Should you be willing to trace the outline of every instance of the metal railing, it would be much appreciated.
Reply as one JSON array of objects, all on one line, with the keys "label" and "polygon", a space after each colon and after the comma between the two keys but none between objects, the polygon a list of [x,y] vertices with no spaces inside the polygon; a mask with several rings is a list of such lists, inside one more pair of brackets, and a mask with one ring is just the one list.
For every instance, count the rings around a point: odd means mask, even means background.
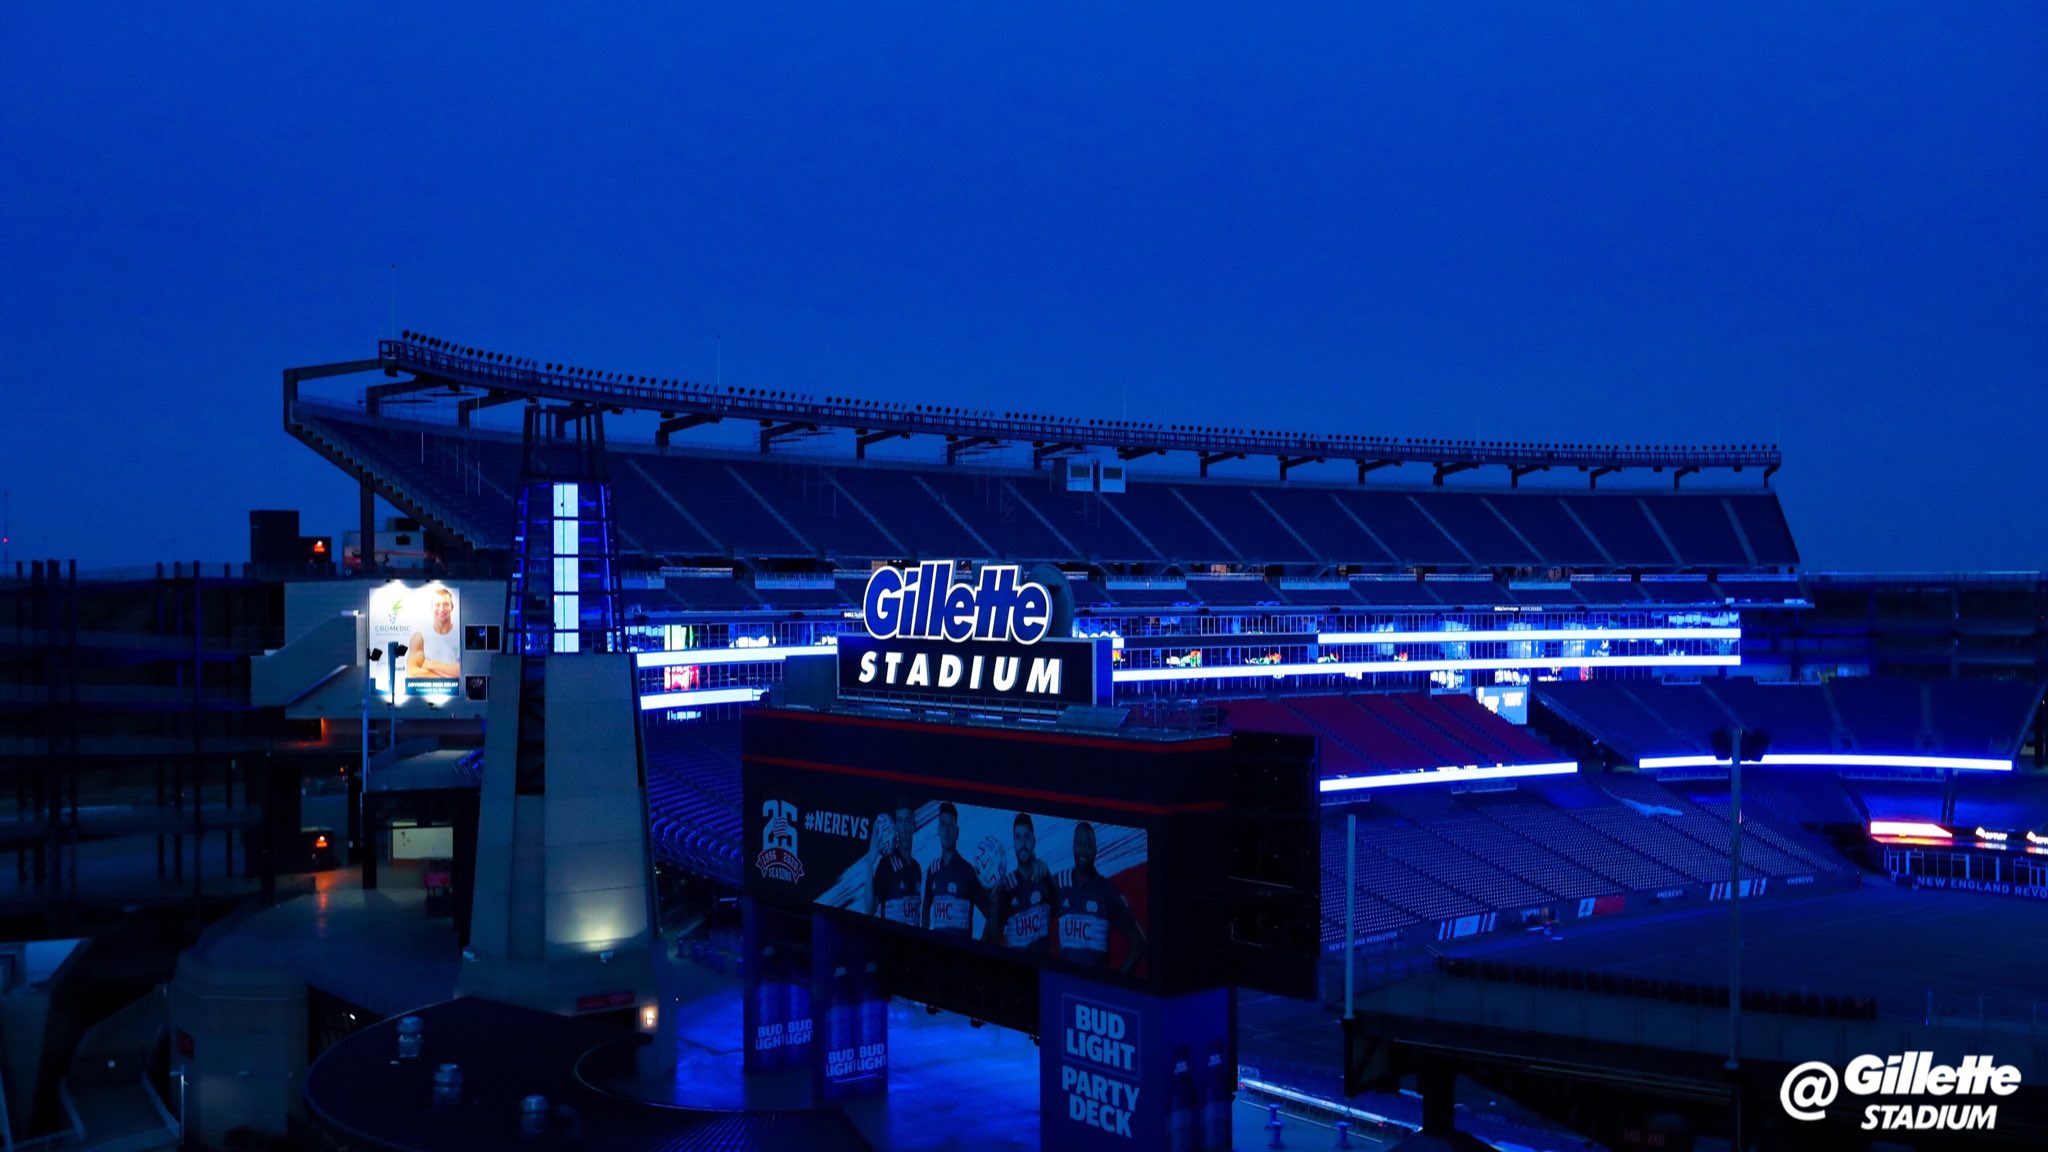
[{"label": "metal railing", "polygon": [[[167,991],[162,985],[86,1029],[77,1043],[72,1069],[59,1084],[57,1096],[66,1121],[59,1130],[28,1140],[6,1142],[10,1152],[48,1152],[55,1149],[89,1149],[93,1152],[129,1152],[177,1145],[183,1139],[178,1119],[172,1118],[148,1080],[147,1058],[133,1068],[123,1070],[99,1048],[100,1041],[152,1013],[164,1013]],[[101,1141],[92,1140],[77,1106],[72,1090],[73,1081],[81,1075],[81,1060],[89,1060],[84,1069],[101,1084],[123,1086],[131,1084],[143,1091],[155,1114],[164,1120],[164,1126]],[[153,1048],[164,1027],[160,1021],[155,1036],[146,1046]]]},{"label": "metal railing", "polygon": [[2010,1032],[2048,1037],[2048,1003],[2029,999],[1961,995],[1938,992],[1930,988],[1926,993],[1924,1021],[1928,1026],[1984,1032]]},{"label": "metal railing", "polygon": [[547,365],[422,337],[379,341],[379,360],[398,370],[479,387],[600,405],[782,424],[1114,448],[1133,451],[1184,451],[1209,455],[1234,453],[1291,458],[1444,465],[1533,467],[1778,468],[1783,455],[1776,445],[1596,445],[1265,431],[981,411],[938,405],[910,405],[734,388],[718,389],[697,383]]}]

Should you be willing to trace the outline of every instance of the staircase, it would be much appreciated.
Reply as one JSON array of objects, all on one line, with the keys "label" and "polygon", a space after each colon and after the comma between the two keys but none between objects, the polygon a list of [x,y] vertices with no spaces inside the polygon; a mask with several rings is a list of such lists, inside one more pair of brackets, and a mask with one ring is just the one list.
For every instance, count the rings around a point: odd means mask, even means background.
[{"label": "staircase", "polygon": [[81,1039],[59,1094],[74,1122],[73,1130],[37,1140],[12,1144],[13,1149],[65,1149],[80,1152],[151,1152],[177,1148],[181,1143],[179,1125],[148,1082],[149,1067],[162,1040],[167,1018],[164,990],[160,987],[87,1030]]}]

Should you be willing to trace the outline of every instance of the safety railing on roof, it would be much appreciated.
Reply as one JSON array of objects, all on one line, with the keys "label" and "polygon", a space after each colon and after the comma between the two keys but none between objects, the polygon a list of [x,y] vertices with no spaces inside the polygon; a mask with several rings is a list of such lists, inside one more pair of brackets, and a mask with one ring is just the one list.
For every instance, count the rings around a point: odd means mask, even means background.
[{"label": "safety railing on roof", "polygon": [[1774,471],[1783,461],[1776,445],[1604,445],[1288,432],[988,411],[943,405],[883,403],[848,398],[729,387],[542,363],[408,333],[406,338],[380,341],[379,358],[387,367],[452,383],[594,405],[723,419],[756,420],[799,428],[830,427],[980,439],[1114,448],[1134,453],[1184,451],[1212,457],[1234,453],[1293,459],[1475,466],[1693,469],[1755,467]]}]

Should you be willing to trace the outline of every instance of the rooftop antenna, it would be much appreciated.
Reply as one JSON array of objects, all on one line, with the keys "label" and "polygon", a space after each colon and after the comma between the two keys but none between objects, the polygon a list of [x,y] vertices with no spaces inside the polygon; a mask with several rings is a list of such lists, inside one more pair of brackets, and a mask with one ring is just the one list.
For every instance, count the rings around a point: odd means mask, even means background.
[{"label": "rooftop antenna", "polygon": [[11,569],[11,491],[0,491],[0,568]]},{"label": "rooftop antenna", "polygon": [[396,327],[396,272],[397,266],[394,261],[389,267],[389,326],[386,338],[397,339],[398,331]]}]

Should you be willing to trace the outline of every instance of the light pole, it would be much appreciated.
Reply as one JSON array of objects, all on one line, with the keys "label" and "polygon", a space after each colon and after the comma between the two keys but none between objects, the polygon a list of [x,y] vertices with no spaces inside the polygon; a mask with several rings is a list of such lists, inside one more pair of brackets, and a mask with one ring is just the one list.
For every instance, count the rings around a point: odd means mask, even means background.
[{"label": "light pole", "polygon": [[[371,647],[366,650],[361,701],[361,754],[357,822],[358,830],[362,829],[367,808],[368,779],[371,751],[370,718],[370,703],[373,692],[373,666],[384,654],[380,648]],[[349,864],[356,864],[357,842],[344,837],[348,855],[345,861]]]},{"label": "light pole", "polygon": [[361,773],[366,782],[370,755],[369,707],[373,691],[373,664],[382,657],[382,650],[373,647],[366,650],[361,696]]},{"label": "light pole", "polygon": [[399,682],[403,666],[402,662],[409,651],[408,645],[394,641],[389,647],[390,672],[388,701],[389,711],[389,726],[387,747],[395,757],[396,739],[396,702],[400,689]]},{"label": "light pole", "polygon": [[1734,1149],[1742,1152],[1742,1095],[1738,1073],[1740,1064],[1741,1006],[1741,967],[1740,906],[1743,887],[1741,863],[1742,802],[1741,775],[1743,760],[1761,761],[1771,741],[1767,733],[1750,731],[1738,726],[1713,732],[1712,743],[1716,757],[1729,761],[1731,807],[1730,954],[1728,1054],[1725,1066],[1735,1081]]}]

